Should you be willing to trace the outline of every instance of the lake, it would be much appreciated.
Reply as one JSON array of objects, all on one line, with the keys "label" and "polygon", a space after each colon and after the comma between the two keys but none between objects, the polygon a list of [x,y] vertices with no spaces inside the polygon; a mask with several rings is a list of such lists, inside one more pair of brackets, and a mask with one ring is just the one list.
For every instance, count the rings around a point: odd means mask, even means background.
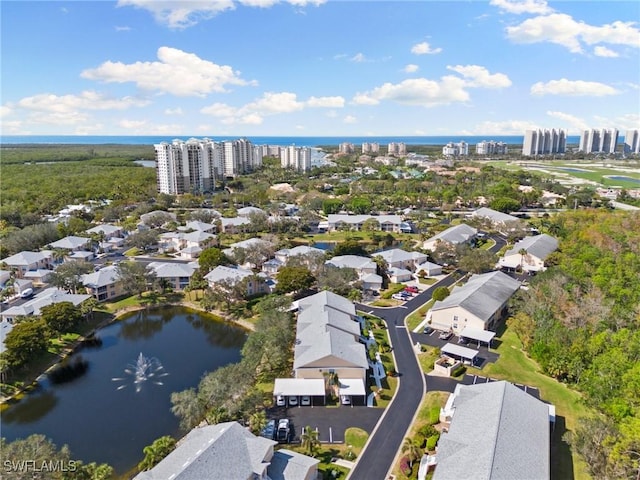
[{"label": "lake", "polygon": [[[2,436],[9,441],[36,433],[44,434],[58,445],[68,444],[73,458],[85,462],[110,463],[120,475],[135,466],[143,457],[142,449],[163,435],[181,436],[178,418],[171,413],[170,393],[196,386],[204,373],[241,360],[240,352],[248,333],[235,325],[216,320],[204,314],[179,307],[171,307],[133,313],[97,332],[103,345],[93,348],[86,347],[77,352],[89,365],[88,372],[68,383],[54,385],[48,380],[43,381],[39,389],[4,411],[0,420]],[[135,385],[130,364],[135,364],[141,353],[147,359],[158,359],[155,365],[158,375]]]}]

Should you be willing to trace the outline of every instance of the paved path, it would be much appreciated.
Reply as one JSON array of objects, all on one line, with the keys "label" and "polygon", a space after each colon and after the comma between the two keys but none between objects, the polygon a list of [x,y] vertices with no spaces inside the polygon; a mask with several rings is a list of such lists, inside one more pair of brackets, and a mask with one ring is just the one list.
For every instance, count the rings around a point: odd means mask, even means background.
[{"label": "paved path", "polygon": [[354,480],[366,479],[377,480],[386,478],[385,473],[391,470],[397,452],[421,402],[425,391],[424,377],[419,366],[414,353],[411,339],[404,324],[404,318],[430,300],[433,290],[439,286],[450,286],[454,281],[453,277],[449,276],[410,300],[401,308],[378,308],[357,304],[358,310],[369,312],[384,319],[387,324],[397,368],[400,374],[399,384],[393,400],[388,407],[369,440],[366,448],[358,459],[355,467],[348,477]]}]

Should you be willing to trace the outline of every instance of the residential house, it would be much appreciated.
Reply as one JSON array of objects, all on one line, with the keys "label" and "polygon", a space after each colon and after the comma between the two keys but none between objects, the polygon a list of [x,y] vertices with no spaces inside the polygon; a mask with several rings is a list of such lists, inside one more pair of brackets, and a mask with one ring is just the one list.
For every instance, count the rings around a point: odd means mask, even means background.
[{"label": "residential house", "polygon": [[83,275],[82,282],[89,294],[99,301],[105,301],[126,294],[119,277],[116,265],[106,266],[95,272]]},{"label": "residential house", "polygon": [[174,290],[182,290],[189,285],[192,275],[198,268],[197,262],[186,263],[168,262],[152,262],[148,264],[148,268],[154,271],[157,279],[161,279],[165,281],[166,285],[170,286]]},{"label": "residential house", "polygon": [[355,270],[364,290],[372,290],[379,291],[382,287],[383,280],[381,276],[377,274],[377,264],[369,258],[355,255],[344,255],[342,256],[336,256],[326,261],[325,260],[325,265],[330,265],[339,268],[351,268]]},{"label": "residential house", "polygon": [[52,270],[53,268],[53,253],[49,251],[34,252],[28,251],[23,251],[21,252],[1,260],[0,263],[4,263],[12,270],[13,270],[18,278],[23,278],[26,272],[31,271],[35,271],[43,269]]},{"label": "residential house", "polygon": [[427,314],[427,320],[431,322],[432,327],[440,330],[451,331],[458,334],[465,328],[476,330],[494,330],[507,311],[507,302],[520,286],[520,282],[499,271],[474,275],[463,286],[455,287],[449,296],[442,301],[436,301]]},{"label": "residential house", "polygon": [[420,277],[421,275],[429,277],[433,276],[437,276],[442,274],[442,266],[428,261],[417,266],[415,271],[417,276]]},{"label": "residential house", "polygon": [[286,264],[290,258],[295,257],[304,257],[308,258],[319,257],[324,257],[325,251],[317,248],[304,245],[300,245],[289,249],[282,249],[274,253],[275,258],[284,264]]},{"label": "residential house", "polygon": [[473,244],[478,232],[477,229],[465,224],[460,224],[451,227],[426,240],[423,244],[423,248],[426,250],[434,251],[437,246],[441,243],[453,246],[464,244]]},{"label": "residential house", "polygon": [[382,257],[387,263],[388,267],[414,271],[416,270],[416,266],[425,262],[428,260],[428,255],[418,252],[408,252],[404,250],[395,248],[396,249],[392,249],[374,253],[373,255]]},{"label": "residential house", "polygon": [[148,226],[153,223],[156,218],[165,218],[169,219],[169,218],[173,221],[177,221],[177,216],[175,213],[161,210],[157,210],[140,215],[140,223],[144,225]]},{"label": "residential house", "polygon": [[342,394],[363,398],[366,394],[366,373],[369,366],[365,346],[361,341],[361,323],[355,312],[355,306],[348,299],[327,291],[298,300],[298,313],[296,329],[296,340],[294,350],[294,370],[296,379],[322,379],[331,374],[336,374],[339,380],[339,389]]},{"label": "residential house", "polygon": [[52,243],[48,246],[53,249],[59,249],[73,251],[80,251],[85,249],[90,241],[90,239],[86,237],[68,236]]},{"label": "residential house", "polygon": [[117,226],[109,224],[101,224],[87,230],[84,232],[90,235],[94,234],[102,237],[103,240],[107,241],[113,238],[122,238],[124,234],[122,227]]},{"label": "residential house", "polygon": [[398,283],[407,282],[413,280],[413,273],[412,271],[401,268],[392,267],[387,269],[387,271],[389,278],[392,283]]},{"label": "residential house", "polygon": [[7,282],[7,281],[11,279],[12,272],[9,270],[1,270],[0,268],[0,287],[4,287]]},{"label": "residential house", "polygon": [[251,296],[264,293],[268,293],[268,287],[262,273],[257,275],[252,271],[238,267],[218,266],[204,277],[208,281],[210,288],[216,288],[221,286],[226,287],[227,284],[232,286],[246,279],[246,295]]},{"label": "residential house", "polygon": [[412,231],[411,226],[402,220],[402,217],[398,215],[357,215],[335,214],[329,214],[326,227],[329,232],[341,229],[343,225],[347,225],[348,229],[358,231],[362,230],[363,224],[368,220],[375,220],[377,223],[377,229],[382,231],[389,232],[399,233]]},{"label": "residential house", "polygon": [[548,480],[550,476],[550,413],[553,408],[505,380],[471,385],[457,385],[441,412],[441,419],[450,422],[447,430],[442,433],[437,446],[436,463],[433,480],[495,480],[524,478],[534,480]]},{"label": "residential house", "polygon": [[500,267],[514,270],[519,268],[524,271],[529,272],[536,272],[546,270],[545,261],[549,255],[558,249],[558,240],[550,235],[544,234],[526,237],[519,241],[500,258],[499,263]]},{"label": "residential house", "polygon": [[[249,239],[231,244],[229,248],[223,250],[223,253],[229,258],[240,260],[238,263],[247,268],[257,268],[261,267],[263,263],[269,259],[271,253],[276,245],[268,241],[255,237]],[[249,258],[245,258],[245,254],[249,252],[253,253]]]},{"label": "residential house", "polygon": [[18,306],[13,306],[1,312],[0,315],[3,321],[14,322],[17,316],[35,316],[39,315],[42,307],[53,304],[65,302],[70,302],[77,306],[89,298],[91,295],[83,294],[70,294],[56,288],[48,288],[36,294],[34,298],[23,304]]},{"label": "residential house", "polygon": [[520,219],[518,217],[497,211],[487,207],[481,207],[472,213],[473,217],[481,218],[485,218],[491,221],[494,227],[499,228],[507,225],[512,222],[520,222]]},{"label": "residential house", "polygon": [[274,446],[277,442],[273,440],[253,435],[248,429],[235,422],[226,422],[192,429],[178,444],[176,448],[150,470],[139,473],[133,480],[217,480],[221,478],[228,480],[317,480],[319,460],[285,449],[274,452]]},{"label": "residential house", "polygon": [[181,258],[188,259],[196,259],[204,249],[212,246],[217,245],[218,240],[216,235],[199,230],[196,230],[189,233],[177,232],[168,232],[161,235],[159,243],[159,250],[162,252],[175,251]]},{"label": "residential house", "polygon": [[188,231],[195,231],[206,232],[210,233],[216,231],[216,225],[203,222],[199,221],[188,221],[185,226],[178,229]]},{"label": "residential house", "polygon": [[239,217],[225,218],[220,218],[222,232],[232,234],[239,233],[243,231],[245,226],[250,224],[250,219],[243,217]]}]

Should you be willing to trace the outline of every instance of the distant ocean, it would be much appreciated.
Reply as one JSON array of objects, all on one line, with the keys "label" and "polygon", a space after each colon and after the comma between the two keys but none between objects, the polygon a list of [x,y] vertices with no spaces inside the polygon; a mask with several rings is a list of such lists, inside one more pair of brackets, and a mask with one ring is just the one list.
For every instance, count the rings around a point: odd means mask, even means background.
[{"label": "distant ocean", "polygon": [[[344,142],[348,142],[357,145],[367,142],[383,145],[393,142],[409,145],[444,145],[450,142],[457,142],[464,141],[471,145],[475,144],[484,140],[502,142],[512,145],[522,145],[524,136],[481,136],[448,135],[444,136],[374,136],[370,137],[362,136],[355,137],[349,136],[314,137],[308,136],[244,136],[256,145],[275,145],[286,146],[290,145],[314,147],[321,145],[337,145]],[[82,136],[60,135],[6,135],[0,137],[0,145],[17,144],[77,144],[88,145],[109,144],[132,145],[151,145],[163,142],[170,142],[175,139],[187,140],[191,138],[208,138],[215,141],[233,140],[240,137],[229,136],[223,137],[198,135],[194,136]],[[567,136],[567,144],[578,143],[579,137]]]}]

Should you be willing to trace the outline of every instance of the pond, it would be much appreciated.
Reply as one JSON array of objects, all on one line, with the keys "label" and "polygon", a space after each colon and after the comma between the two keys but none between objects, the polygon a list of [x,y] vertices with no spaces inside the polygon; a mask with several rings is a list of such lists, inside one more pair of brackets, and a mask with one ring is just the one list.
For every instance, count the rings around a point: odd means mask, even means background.
[{"label": "pond", "polygon": [[[86,462],[110,463],[119,475],[134,467],[143,457],[142,449],[163,435],[180,436],[179,421],[171,412],[170,393],[196,386],[204,373],[241,360],[240,351],[246,339],[246,331],[232,324],[218,321],[207,315],[179,307],[172,307],[132,313],[123,319],[100,330],[96,335],[103,341],[101,346],[84,348],[73,355],[88,362],[87,372],[70,382],[54,384],[46,378],[39,389],[4,411],[0,420],[2,436],[9,441],[36,433],[44,434],[60,447],[64,444],[68,445],[74,458]],[[148,367],[142,376],[136,374],[136,367]],[[141,359],[143,364],[135,365]]]},{"label": "pond", "polygon": [[615,181],[625,181],[639,183],[640,185],[640,179],[635,178],[627,176],[615,175],[611,175],[606,177],[608,178]]}]

